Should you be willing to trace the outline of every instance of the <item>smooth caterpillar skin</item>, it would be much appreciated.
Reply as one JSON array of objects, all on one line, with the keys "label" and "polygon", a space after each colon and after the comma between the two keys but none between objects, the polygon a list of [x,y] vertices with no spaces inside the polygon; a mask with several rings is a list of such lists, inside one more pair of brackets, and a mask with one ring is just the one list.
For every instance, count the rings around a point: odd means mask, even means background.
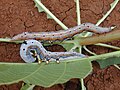
[{"label": "smooth caterpillar skin", "polygon": [[67,38],[70,38],[75,35],[84,31],[88,31],[96,33],[103,33],[111,31],[111,28],[106,28],[93,25],[95,24],[87,23],[83,23],[83,24],[76,26],[72,28],[66,29],[68,30],[63,30],[52,32],[31,32],[33,33],[28,32],[24,32],[15,36],[11,39],[12,41],[17,40],[23,40],[32,39],[41,40],[50,41],[63,40]]},{"label": "smooth caterpillar skin", "polygon": [[27,40],[29,41],[25,41],[24,44],[23,42],[20,48],[20,55],[22,59],[26,62],[31,62],[29,63],[36,61],[36,58],[33,57],[31,53],[31,50],[36,50],[37,54],[40,55],[43,53],[44,54],[46,53],[43,51],[47,51],[46,50],[42,45],[41,43],[35,40]]},{"label": "smooth caterpillar skin", "polygon": [[51,52],[46,50],[41,43],[35,40],[27,40],[21,45],[20,50],[20,55],[22,59],[26,62],[31,63],[36,61],[36,58],[32,56],[31,51],[32,50],[36,50],[37,53],[42,61],[56,61],[68,59],[81,57],[82,58],[87,57],[85,55],[75,52]]}]

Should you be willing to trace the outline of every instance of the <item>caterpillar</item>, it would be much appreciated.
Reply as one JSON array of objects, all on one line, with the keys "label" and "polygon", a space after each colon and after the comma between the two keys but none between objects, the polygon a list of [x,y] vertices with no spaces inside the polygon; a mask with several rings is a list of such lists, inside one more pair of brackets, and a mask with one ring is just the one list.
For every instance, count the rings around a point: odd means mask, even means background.
[{"label": "caterpillar", "polygon": [[21,40],[34,39],[38,40],[51,41],[61,40],[61,41],[65,39],[70,38],[75,35],[84,31],[88,31],[96,33],[103,33],[111,31],[111,28],[110,27],[108,28],[96,26],[94,24],[90,23],[83,23],[83,24],[76,26],[72,28],[66,29],[68,30],[63,30],[52,32],[30,32],[32,33],[28,32],[24,32],[15,36],[11,39],[12,41],[17,40]]},{"label": "caterpillar", "polygon": [[46,50],[41,43],[42,42],[40,42],[36,40],[27,40],[23,43],[22,44],[20,48],[20,55],[22,59],[26,62],[31,63],[36,61],[37,59],[39,63],[42,61],[46,61],[47,64],[49,61],[57,61],[55,62],[59,63],[59,60],[64,60],[74,58],[78,58],[78,57],[82,58],[87,57],[83,54],[82,54],[75,52],[51,52]]},{"label": "caterpillar", "polygon": [[78,52],[51,52],[46,50],[41,43],[42,42],[39,42],[35,40],[27,40],[28,39],[34,39],[48,41],[52,41],[61,40],[61,41],[67,38],[69,38],[73,36],[86,30],[86,31],[90,31],[96,33],[102,33],[111,31],[111,28],[106,28],[95,26],[94,24],[88,23],[84,23],[78,26],[72,27],[74,28],[70,28],[67,30],[62,30],[54,32],[31,32],[33,33],[28,32],[24,32],[13,37],[11,40],[26,40],[21,46],[20,49],[20,55],[22,59],[26,62],[30,62],[28,63],[35,62],[37,60],[38,60],[40,64],[41,60],[43,61],[46,61],[48,64],[48,61],[55,61],[59,62],[59,60],[62,60],[74,58],[81,57],[81,58],[86,57],[84,54],[76,53]]}]

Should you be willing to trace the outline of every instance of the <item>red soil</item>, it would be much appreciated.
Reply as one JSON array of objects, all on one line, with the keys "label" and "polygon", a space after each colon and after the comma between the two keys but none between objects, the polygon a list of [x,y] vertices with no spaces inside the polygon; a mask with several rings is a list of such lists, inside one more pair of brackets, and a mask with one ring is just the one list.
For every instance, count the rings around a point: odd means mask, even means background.
[{"label": "red soil", "polygon": [[[8,37],[12,37],[17,34],[27,31],[53,31],[63,29],[53,20],[48,20],[45,13],[38,13],[37,8],[34,7],[34,2],[31,0],[1,0],[0,3],[0,36],[1,38]],[[92,74],[91,74],[84,79],[85,85],[87,89],[88,90],[119,90],[120,86],[120,71],[116,68],[114,66],[110,66],[104,69],[100,69],[98,63],[94,62],[93,63],[93,69],[94,67]],[[75,4],[74,0],[42,0],[43,4],[56,16],[67,26],[70,27],[77,25],[76,20],[76,12]],[[80,0],[81,10],[81,18],[83,24],[83,22],[87,22],[96,23],[110,8],[110,4],[115,0]],[[23,62],[19,55],[19,47],[20,45],[8,43],[0,43],[0,61],[3,62]],[[38,90],[80,90],[80,83],[78,79],[73,79],[64,84],[56,85],[55,85],[49,88],[45,88],[38,86],[37,86],[33,89]],[[116,25],[119,30],[120,28],[120,4],[119,2],[117,6],[113,11],[101,25],[102,26],[107,26]],[[94,52],[98,54],[110,52],[112,51],[111,49],[95,46],[88,46],[89,49]],[[0,90],[19,90],[21,87],[21,82],[18,83],[9,85],[2,85],[0,86]],[[107,43],[109,44],[120,47],[120,42],[118,41],[113,41],[115,42],[111,42]],[[57,48],[56,52],[57,51],[61,51],[65,50],[63,48],[58,46],[53,46]],[[52,46],[51,48],[50,46],[50,50],[55,51]]]}]

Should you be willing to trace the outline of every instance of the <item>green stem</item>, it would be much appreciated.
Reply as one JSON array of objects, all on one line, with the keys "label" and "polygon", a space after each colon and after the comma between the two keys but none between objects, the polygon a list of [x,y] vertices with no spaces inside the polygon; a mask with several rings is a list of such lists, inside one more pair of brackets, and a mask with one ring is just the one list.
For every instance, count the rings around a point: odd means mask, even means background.
[{"label": "green stem", "polygon": [[82,46],[80,44],[79,49],[79,53],[82,53]]},{"label": "green stem", "polygon": [[82,90],[86,90],[84,84],[84,80],[82,79],[80,79]]},{"label": "green stem", "polygon": [[[79,60],[87,60],[91,61],[100,60],[104,60],[102,59],[107,60],[107,58],[116,57],[120,57],[120,51],[114,51],[116,52],[112,52],[110,53],[104,54],[93,56],[88,57],[84,58],[77,58],[63,61],[61,61],[61,63],[64,62],[62,63],[67,62],[65,63],[70,62],[75,62]],[[23,65],[28,63],[10,63],[4,62],[0,62],[0,64],[8,64],[13,65],[11,64],[16,65],[14,64],[19,65]],[[33,64],[39,64],[37,63],[30,63]],[[57,63],[55,62],[50,62],[53,63]],[[45,63],[40,63],[43,64]]]},{"label": "green stem", "polygon": [[111,7],[109,11],[107,11],[107,13],[97,22],[96,26],[100,25],[110,14],[113,10],[119,1],[120,0],[115,0],[112,4],[111,2]]},{"label": "green stem", "polygon": [[9,38],[0,38],[0,42],[10,42],[11,39]]},{"label": "green stem", "polygon": [[[115,40],[120,40],[120,34],[119,30],[116,30],[105,34],[97,35],[83,38],[80,38],[82,39],[78,42],[80,42],[80,45],[88,45],[95,44],[99,43],[108,42]],[[101,46],[103,46],[102,44]],[[100,45],[101,44],[99,44],[99,45]],[[104,44],[104,46],[105,46],[105,45]]]},{"label": "green stem", "polygon": [[118,65],[114,64],[115,67],[120,70],[120,67]]},{"label": "green stem", "polygon": [[76,8],[77,16],[77,24],[80,25],[81,24],[80,13],[80,7],[79,0],[75,0],[76,4]]},{"label": "green stem", "polygon": [[74,49],[78,48],[74,45],[70,50],[70,51],[74,51]]},{"label": "green stem", "polygon": [[[115,40],[120,40],[119,30],[115,30],[115,31],[108,33],[94,36],[87,37],[83,38],[79,38],[74,40],[66,41],[61,42],[63,43],[58,42],[54,42],[54,44],[59,44],[66,43],[70,44],[68,43],[73,43],[74,45],[78,47],[82,45],[89,45],[93,44],[106,47],[118,50],[120,50],[120,48],[115,46],[108,45],[104,44],[98,44],[101,42],[109,42]],[[11,39],[9,38],[0,38],[0,42],[10,42]],[[13,43],[21,43],[24,41],[13,41]]]},{"label": "green stem", "polygon": [[8,38],[0,38],[0,42],[5,42],[10,43],[14,43],[18,44],[24,42],[22,41],[9,41],[12,39]]},{"label": "green stem", "polygon": [[95,56],[96,55],[98,54],[93,53],[93,52],[86,48],[86,46],[83,46],[84,49],[89,53]]},{"label": "green stem", "polygon": [[[79,60],[90,60],[90,61],[103,60],[103,59],[106,60],[107,58],[116,57],[120,57],[120,51],[116,51],[114,52],[108,53],[94,56],[92,56],[85,58],[78,58],[71,60],[70,61],[73,62]],[[65,62],[69,62],[69,59],[68,61],[62,61]]]},{"label": "green stem", "polygon": [[[100,25],[109,15],[113,10],[119,1],[120,0],[115,0],[111,5],[111,7],[109,11],[107,11],[107,13],[99,20],[98,21],[96,24],[96,26]],[[91,33],[92,32],[87,32],[85,36],[86,37],[90,35]]]},{"label": "green stem", "polygon": [[54,19],[62,28],[66,30],[67,28],[68,30],[68,27],[64,25],[61,21],[50,12],[39,0],[33,0],[46,12],[49,16],[50,14],[50,18],[51,16],[53,20]]},{"label": "green stem", "polygon": [[101,46],[113,49],[118,50],[120,50],[120,48],[115,46],[105,44],[101,43],[96,44],[94,45]]},{"label": "green stem", "polygon": [[[75,0],[76,4],[76,8],[77,16],[77,25],[80,25],[81,24],[80,11],[80,5],[79,0]],[[79,48],[79,53],[82,53],[82,46],[77,47]]]}]

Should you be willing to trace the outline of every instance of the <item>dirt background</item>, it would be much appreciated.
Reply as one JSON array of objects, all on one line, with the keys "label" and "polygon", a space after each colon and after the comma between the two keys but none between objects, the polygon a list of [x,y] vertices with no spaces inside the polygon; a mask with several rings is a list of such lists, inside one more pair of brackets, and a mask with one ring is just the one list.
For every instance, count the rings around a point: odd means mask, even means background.
[{"label": "dirt background", "polygon": [[[17,34],[27,31],[54,31],[62,29],[54,20],[48,20],[45,13],[38,13],[37,8],[34,7],[34,2],[31,0],[0,0],[0,37],[3,38],[8,37],[12,37]],[[91,74],[84,79],[85,85],[87,89],[88,90],[119,90],[120,88],[120,71],[116,68],[114,66],[110,66],[104,69],[100,69],[100,67],[98,63],[97,62],[93,62],[93,69],[94,67],[92,74]],[[57,17],[67,26],[70,27],[77,25],[76,20],[76,8],[74,0],[42,0],[42,1],[47,8]],[[90,22],[95,24],[110,8],[110,4],[115,0],[80,0],[81,14],[81,19],[82,23],[86,22]],[[0,61],[9,62],[23,62],[19,55],[19,49],[20,45],[8,43],[1,43],[0,41]],[[35,87],[34,90],[80,90],[81,85],[78,79],[71,79],[71,80],[67,82],[64,84],[55,85],[49,88],[46,88],[38,86]],[[118,30],[119,28],[120,30],[120,2],[119,2],[114,10],[101,25],[102,26],[107,26],[116,25]],[[95,46],[87,46],[90,50],[98,54],[105,53],[113,51],[113,50],[107,48]],[[22,84],[19,81],[19,83],[8,85],[4,85],[0,86],[0,90],[20,90]],[[58,46],[48,47],[49,50],[56,51],[64,51],[63,47]],[[120,47],[120,41],[116,41],[112,42],[107,43],[113,45]],[[58,48],[55,50],[53,47]]]}]

